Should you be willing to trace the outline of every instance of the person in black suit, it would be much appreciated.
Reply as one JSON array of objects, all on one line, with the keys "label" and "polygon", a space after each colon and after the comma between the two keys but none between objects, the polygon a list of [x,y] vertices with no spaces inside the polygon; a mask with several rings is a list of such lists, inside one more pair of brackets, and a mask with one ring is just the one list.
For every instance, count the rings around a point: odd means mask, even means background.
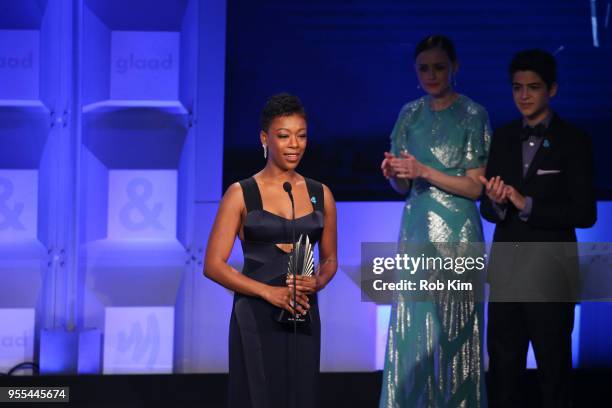
[{"label": "person in black suit", "polygon": [[[548,105],[559,89],[556,80],[556,62],[552,54],[539,50],[526,50],[515,55],[509,67],[514,101],[522,117],[494,131],[485,177],[479,179],[485,186],[480,209],[484,218],[496,224],[494,242],[576,243],[575,228],[589,228],[596,222],[596,206],[593,178],[593,163],[590,138],[583,132],[560,118]],[[524,244],[511,246],[514,250],[508,250],[507,244],[495,244],[488,264],[491,300],[488,306],[488,348],[490,360],[491,405],[502,407],[525,407],[523,382],[529,341],[532,342],[537,363],[542,407],[571,407],[571,336],[574,318],[574,299],[578,289],[576,256],[564,259],[559,254],[559,246]],[[576,244],[553,244],[573,246],[574,256]]]}]

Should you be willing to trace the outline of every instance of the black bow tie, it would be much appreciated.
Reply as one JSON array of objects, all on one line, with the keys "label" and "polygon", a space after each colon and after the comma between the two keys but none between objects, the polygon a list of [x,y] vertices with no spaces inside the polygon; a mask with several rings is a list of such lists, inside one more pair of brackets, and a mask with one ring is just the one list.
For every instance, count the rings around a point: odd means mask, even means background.
[{"label": "black bow tie", "polygon": [[546,126],[541,123],[533,127],[527,126],[523,127],[521,133],[521,139],[524,141],[528,139],[529,137],[533,136],[537,138],[542,138],[544,137],[547,130]]}]

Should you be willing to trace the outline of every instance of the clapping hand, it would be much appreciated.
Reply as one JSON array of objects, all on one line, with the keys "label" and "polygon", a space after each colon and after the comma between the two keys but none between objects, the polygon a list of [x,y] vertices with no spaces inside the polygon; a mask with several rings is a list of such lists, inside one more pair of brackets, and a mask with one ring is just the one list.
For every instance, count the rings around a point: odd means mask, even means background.
[{"label": "clapping hand", "polygon": [[521,211],[525,208],[526,202],[525,196],[521,194],[513,187],[509,185],[505,187],[505,193],[508,199],[517,209]]},{"label": "clapping hand", "polygon": [[385,158],[382,163],[381,167],[383,174],[386,178],[395,177],[402,179],[408,179],[412,180],[424,176],[427,168],[412,155],[406,151],[402,151],[399,158],[390,153],[385,152]]},{"label": "clapping hand", "polygon": [[393,154],[388,152],[384,152],[384,154],[385,158],[383,160],[381,164],[381,169],[383,173],[383,176],[387,179],[389,179],[396,176],[395,172],[391,163],[395,158]]},{"label": "clapping hand", "polygon": [[508,201],[508,197],[505,183],[500,176],[492,177],[488,180],[483,176],[479,176],[480,182],[484,185],[485,189],[485,193],[490,200],[498,204],[506,204]]},{"label": "clapping hand", "polygon": [[405,151],[400,152],[401,159],[397,160],[396,165],[396,172],[398,173],[398,177],[405,178],[413,180],[424,176],[425,172],[425,166],[417,160],[414,156]]},{"label": "clapping hand", "polygon": [[484,177],[480,175],[479,180],[484,186],[487,197],[492,201],[498,204],[507,204],[509,200],[518,210],[523,210],[525,206],[525,197],[521,194],[512,186],[506,185],[499,175],[488,180]]}]

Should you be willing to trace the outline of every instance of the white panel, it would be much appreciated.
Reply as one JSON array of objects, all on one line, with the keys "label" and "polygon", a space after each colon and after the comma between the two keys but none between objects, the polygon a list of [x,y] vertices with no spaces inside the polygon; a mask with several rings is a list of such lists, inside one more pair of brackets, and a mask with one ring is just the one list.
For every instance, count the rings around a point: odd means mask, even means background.
[{"label": "white panel", "polygon": [[0,30],[0,99],[12,100],[17,99],[39,99],[39,32],[34,30]]},{"label": "white panel", "polygon": [[108,239],[155,240],[176,238],[177,182],[177,170],[110,170],[109,178]]},{"label": "white panel", "polygon": [[[372,371],[376,369],[376,314],[377,306],[372,303],[361,302],[361,289],[354,279],[359,267],[352,267],[342,266],[338,271],[332,282],[325,289],[319,293],[319,303],[321,319],[321,371]],[[349,272],[348,268],[354,269]]]},{"label": "white panel", "polygon": [[7,242],[14,243],[18,241],[33,240],[37,238],[38,187],[38,172],[35,170],[0,170],[0,243]]},{"label": "white panel", "polygon": [[174,312],[174,307],[106,307],[104,338],[103,365],[103,374],[160,373],[172,373],[173,369]]},{"label": "white panel", "polygon": [[383,370],[384,368],[385,356],[387,343],[391,309],[391,305],[379,305],[377,308],[376,353],[376,370]]},{"label": "white panel", "polygon": [[113,31],[111,35],[111,87],[110,91],[111,99],[137,99],[178,100],[179,58],[179,48],[180,34],[173,32],[141,32]]},{"label": "white panel", "polygon": [[16,365],[26,361],[33,361],[35,311],[32,307],[25,309],[0,309],[0,342],[0,372],[6,372]]}]

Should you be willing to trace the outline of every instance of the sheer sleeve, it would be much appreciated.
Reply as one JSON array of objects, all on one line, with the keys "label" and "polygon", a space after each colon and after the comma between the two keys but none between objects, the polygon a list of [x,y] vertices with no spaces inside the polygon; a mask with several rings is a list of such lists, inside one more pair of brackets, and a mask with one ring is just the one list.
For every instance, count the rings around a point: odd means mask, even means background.
[{"label": "sheer sleeve", "polygon": [[403,106],[398,116],[390,136],[390,151],[393,155],[398,156],[402,150],[407,150],[408,141],[409,135],[408,128],[415,115],[415,113],[418,107],[418,101],[413,101]]},{"label": "sheer sleeve", "polygon": [[466,139],[462,164],[463,168],[468,169],[477,168],[486,166],[491,140],[491,128],[487,111],[481,107],[474,108],[467,123]]}]

